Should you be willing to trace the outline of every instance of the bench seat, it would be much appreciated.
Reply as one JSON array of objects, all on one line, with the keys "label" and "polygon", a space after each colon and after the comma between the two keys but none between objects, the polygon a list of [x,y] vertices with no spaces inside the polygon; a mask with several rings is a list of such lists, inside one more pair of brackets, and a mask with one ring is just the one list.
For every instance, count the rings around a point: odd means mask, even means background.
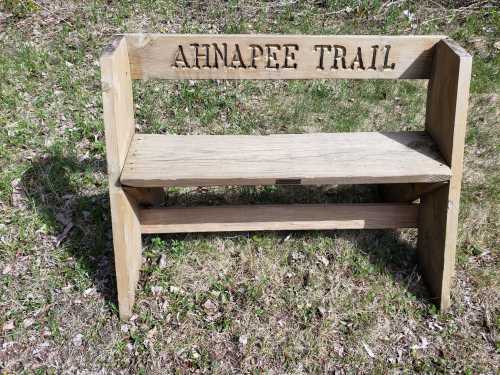
[{"label": "bench seat", "polygon": [[126,186],[143,187],[291,184],[327,184],[430,183],[450,180],[451,169],[445,164],[432,139],[424,132],[362,132],[358,133],[335,133],[289,134],[263,136],[243,135],[168,135],[134,134],[120,178],[121,184]]}]

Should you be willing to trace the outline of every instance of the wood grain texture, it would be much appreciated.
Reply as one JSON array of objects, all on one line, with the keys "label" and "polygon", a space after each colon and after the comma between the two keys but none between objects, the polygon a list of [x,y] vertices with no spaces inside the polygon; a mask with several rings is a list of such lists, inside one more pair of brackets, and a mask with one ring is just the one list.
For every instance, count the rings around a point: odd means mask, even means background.
[{"label": "wood grain texture", "polygon": [[450,292],[454,270],[458,225],[458,220],[464,149],[468,99],[472,60],[471,56],[455,43],[449,40],[445,40],[436,45],[434,68],[429,86],[426,121],[426,130],[433,138],[451,169],[452,174],[449,184],[437,190],[422,196],[420,208],[419,231],[417,252],[422,271],[434,299],[438,302],[443,311],[450,307]]},{"label": "wood grain texture", "polygon": [[131,140],[135,132],[134,112],[130,70],[128,59],[127,45],[124,38],[116,38],[104,51],[100,59],[101,73],[101,81],[103,96],[104,117],[106,136],[106,147],[108,152],[108,156],[113,156],[107,158],[108,170],[108,175],[114,177],[113,185],[117,182],[127,154]]},{"label": "wood grain texture", "polygon": [[[433,47],[444,36],[385,36],[377,35],[355,36],[329,35],[221,35],[193,34],[189,35],[173,34],[125,34],[129,48],[132,75],[134,79],[324,79],[334,78],[397,79],[429,79],[431,70],[433,54]],[[228,62],[224,65],[221,52],[225,42]],[[214,44],[219,48],[216,67],[216,48]],[[209,61],[205,60],[208,51]],[[182,54],[178,51],[182,45]],[[232,65],[233,57],[236,62]]]},{"label": "wood grain texture", "polygon": [[122,184],[133,186],[171,186],[246,185],[283,183],[290,182],[306,184],[329,184],[427,182],[444,181],[449,179],[450,171],[433,148],[432,140],[424,132],[409,132],[387,133],[367,132],[363,133],[324,133],[262,136],[199,136],[135,135],[121,177]]},{"label": "wood grain texture", "polygon": [[236,206],[216,206],[208,207],[144,209],[140,211],[141,229],[145,233],[211,232],[234,231],[291,230],[371,229],[390,228],[402,228],[417,227],[418,206],[410,204],[293,204],[291,205],[258,205]]},{"label": "wood grain texture", "polygon": [[124,38],[117,38],[105,50],[100,60],[101,70],[106,147],[106,153],[108,169],[109,189],[115,261],[120,317],[126,319],[130,318],[135,296],[135,292],[141,264],[141,235],[138,214],[139,214],[137,202],[123,190],[119,181],[120,175],[135,127],[133,115],[133,106],[131,80],[126,42]]}]

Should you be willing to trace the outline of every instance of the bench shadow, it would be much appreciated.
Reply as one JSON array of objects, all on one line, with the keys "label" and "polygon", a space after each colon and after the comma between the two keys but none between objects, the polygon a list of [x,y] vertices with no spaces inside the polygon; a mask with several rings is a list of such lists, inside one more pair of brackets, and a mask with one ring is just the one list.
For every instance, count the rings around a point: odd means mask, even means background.
[{"label": "bench shadow", "polygon": [[90,278],[92,286],[103,297],[110,310],[116,310],[117,300],[108,193],[100,193],[101,174],[105,171],[105,160],[79,159],[57,149],[51,151],[43,157],[32,161],[30,167],[23,173],[22,184],[27,200],[27,208],[43,222],[48,236],[54,247],[63,247],[69,257],[64,260],[64,267],[69,267],[62,272],[74,273],[73,279],[82,275],[81,283],[85,286],[83,278]]},{"label": "bench shadow", "polygon": [[[442,164],[446,164],[440,152],[437,144],[433,141],[431,136],[423,130],[419,132],[412,132],[408,133],[402,132],[381,132],[382,135],[398,143],[399,143],[412,150],[431,160],[436,161]],[[408,141],[408,134],[411,134],[412,138],[411,142]]]},{"label": "bench shadow", "polygon": [[[384,197],[379,185],[355,185],[321,186],[287,185],[281,186],[274,186],[256,187],[240,187],[236,189],[226,189],[223,193],[212,188],[195,189],[186,194],[180,193],[168,195],[166,206],[181,206],[251,204],[304,203],[384,203]],[[294,238],[302,238],[318,232],[333,239],[344,239],[350,241],[368,260],[379,272],[389,275],[395,282],[418,300],[430,302],[430,296],[419,272],[416,253],[416,229],[400,229],[396,230],[386,229],[367,229],[365,230],[296,231],[277,231],[273,234],[285,239],[291,232]],[[234,237],[235,233],[215,233],[165,234],[160,236],[167,241],[188,239],[192,240],[207,239],[222,236]],[[239,235],[248,235],[253,232],[239,232]],[[145,236],[147,241],[152,236]]]},{"label": "bench shadow", "polygon": [[[432,303],[429,293],[419,271],[416,254],[416,247],[413,241],[404,238],[398,230],[377,230],[369,229],[367,230],[335,230],[313,231],[280,231],[268,232],[279,237],[283,242],[291,234],[295,239],[310,238],[311,234],[320,232],[321,236],[330,237],[335,241],[340,239],[350,241],[360,253],[365,256],[378,273],[389,275],[396,284],[414,298],[427,304]],[[234,236],[250,236],[252,232],[222,232],[220,233],[200,233],[148,235],[144,237],[147,244],[154,236],[159,236],[168,243],[174,240],[191,240],[196,241],[200,240],[224,237],[234,238]],[[335,257],[328,260],[335,263]],[[353,270],[353,275],[358,271]]]},{"label": "bench shadow", "polygon": [[[31,161],[31,165],[23,174],[22,183],[28,202],[28,209],[40,218],[51,235],[54,246],[63,246],[68,255],[66,267],[70,267],[69,272],[82,273],[91,279],[92,286],[105,300],[111,312],[117,310],[117,299],[108,193],[100,185],[105,168],[105,161],[88,159],[80,160],[56,150],[42,158]],[[220,191],[198,188],[186,194],[174,189],[173,193],[167,195],[166,205],[184,206],[232,204],[301,203],[354,203],[383,202],[375,185],[308,186],[291,186],[249,187],[230,188]],[[428,296],[424,285],[416,271],[416,258],[414,241],[405,240],[396,230],[339,230],[335,231],[321,231],[322,235],[334,238],[343,238],[353,242],[356,246],[378,270],[388,274],[417,298],[427,300]],[[165,240],[211,238],[219,236],[234,236],[234,233],[223,233],[203,234],[191,234],[161,235]],[[274,234],[284,238],[292,232],[295,238],[307,236],[312,232],[292,231],[281,231]],[[150,241],[152,235],[145,235],[142,242],[146,247]]]}]

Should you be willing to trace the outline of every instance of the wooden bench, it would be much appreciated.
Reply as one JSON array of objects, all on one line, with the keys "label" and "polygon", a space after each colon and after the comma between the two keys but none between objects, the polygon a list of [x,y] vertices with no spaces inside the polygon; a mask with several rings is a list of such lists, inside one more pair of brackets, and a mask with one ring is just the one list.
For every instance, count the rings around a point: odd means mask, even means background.
[{"label": "wooden bench", "polygon": [[[104,116],[115,259],[120,317],[127,320],[131,315],[141,263],[141,233],[153,233],[376,228],[418,228],[418,259],[433,300],[445,311],[450,305],[450,287],[454,268],[469,83],[471,72],[471,56],[451,40],[441,36],[308,36],[286,35],[190,35],[124,34],[116,37],[104,51],[101,60]],[[425,131],[274,135],[269,136],[201,135],[192,136],[136,134],[131,81],[135,79],[358,79],[429,79]],[[367,184],[381,184],[387,203],[369,204],[260,205],[181,208],[158,207],[164,197],[164,187],[181,186],[287,184]]]}]

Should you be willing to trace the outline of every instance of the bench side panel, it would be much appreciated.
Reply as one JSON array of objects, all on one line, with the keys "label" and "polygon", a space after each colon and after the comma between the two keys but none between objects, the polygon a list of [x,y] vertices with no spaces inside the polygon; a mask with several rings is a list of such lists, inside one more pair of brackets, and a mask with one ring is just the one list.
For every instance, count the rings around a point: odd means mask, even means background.
[{"label": "bench side panel", "polygon": [[133,111],[132,89],[127,48],[125,38],[117,38],[105,50],[100,59],[104,118],[110,201],[116,274],[120,315],[123,320],[130,317],[135,297],[135,289],[138,281],[141,262],[141,234],[139,218],[139,208],[135,199],[124,191],[120,183],[120,176],[132,137],[135,132],[135,125]]},{"label": "bench side panel", "polygon": [[451,168],[451,177],[449,183],[421,197],[421,201],[419,217],[419,232],[417,253],[424,277],[431,290],[432,296],[440,302],[441,309],[446,311],[450,306],[450,290],[454,271],[458,226],[458,220],[463,162],[469,89],[471,75],[472,57],[454,42],[450,40],[442,40],[436,47],[435,63],[432,77],[429,83],[429,88],[426,119],[426,130],[436,143],[443,157]]}]

